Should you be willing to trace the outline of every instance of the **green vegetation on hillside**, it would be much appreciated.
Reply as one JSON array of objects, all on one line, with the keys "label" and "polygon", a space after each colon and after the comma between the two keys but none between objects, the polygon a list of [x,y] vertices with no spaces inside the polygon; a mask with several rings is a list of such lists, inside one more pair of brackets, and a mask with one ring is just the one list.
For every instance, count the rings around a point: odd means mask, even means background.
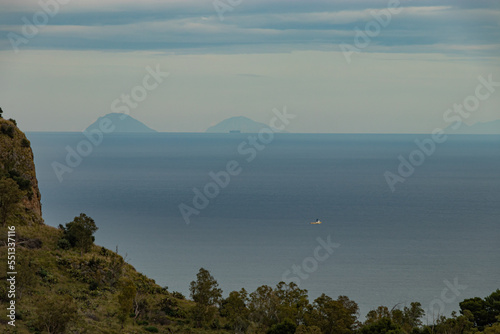
[{"label": "green vegetation on hillside", "polygon": [[24,192],[20,189],[18,185],[13,179],[7,178],[0,178],[0,223],[2,226],[6,225],[8,218],[13,215],[16,210],[19,203],[24,195]]},{"label": "green vegetation on hillside", "polygon": [[[389,333],[423,334],[440,333],[483,333],[488,334],[500,332],[500,290],[495,291],[489,297],[467,299],[460,303],[461,313],[450,318],[441,317],[432,325],[423,325],[422,320],[424,313],[419,302],[390,310],[383,306],[369,312],[364,323],[359,322],[358,305],[344,295],[334,299],[324,294],[310,302],[306,291],[295,284],[281,282],[274,288],[265,285],[248,294],[245,289],[230,292],[227,298],[223,298],[217,282],[207,269],[201,268],[194,281],[190,283],[191,300],[186,300],[180,293],[172,293],[137,271],[118,254],[107,249],[93,244],[92,237],[97,228],[90,217],[82,214],[58,229],[44,225],[16,226],[17,251],[16,260],[18,275],[16,279],[16,327],[9,326],[7,317],[0,319],[0,333],[223,333],[260,333],[264,334],[323,333],[358,333],[362,334]],[[7,226],[1,227],[0,258],[7,259]],[[84,228],[75,234],[76,241],[68,243],[70,247],[61,247],[61,240],[68,240],[68,234],[79,223]],[[5,310],[9,304],[7,287],[4,283],[0,289],[0,307]],[[8,277],[5,266],[1,266],[0,279],[5,282]],[[89,245],[81,240],[91,240]]]}]

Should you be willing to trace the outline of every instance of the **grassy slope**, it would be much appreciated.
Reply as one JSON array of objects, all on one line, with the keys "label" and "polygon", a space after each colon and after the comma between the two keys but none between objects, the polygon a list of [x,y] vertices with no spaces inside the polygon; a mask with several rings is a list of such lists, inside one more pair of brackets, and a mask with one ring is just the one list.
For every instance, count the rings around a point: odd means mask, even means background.
[{"label": "grassy slope", "polygon": [[[78,306],[78,320],[71,324],[67,333],[148,333],[144,328],[148,326],[158,327],[160,333],[201,333],[218,331],[194,329],[187,318],[193,303],[186,300],[175,299],[172,295],[153,281],[135,270],[131,265],[124,263],[119,278],[132,280],[140,292],[141,298],[147,302],[148,310],[142,311],[138,319],[150,323],[138,325],[130,318],[123,329],[117,317],[118,305],[119,284],[114,282],[118,278],[106,279],[113,276],[109,272],[120,272],[111,268],[119,267],[122,257],[116,253],[94,245],[91,251],[82,256],[78,250],[62,250],[57,248],[57,242],[62,232],[58,229],[45,225],[21,226],[16,227],[18,243],[21,239],[39,239],[43,243],[40,249],[30,249],[18,244],[17,248],[18,296],[16,300],[18,315],[23,320],[17,320],[15,329],[7,324],[7,319],[3,310],[0,322],[0,333],[34,333],[38,307],[43,307],[44,301],[55,295],[71,295]],[[178,302],[178,316],[168,316],[161,312],[159,304],[163,298],[170,298]],[[0,308],[5,311],[8,306],[6,298],[6,284],[2,283]],[[0,265],[0,280],[6,282],[6,265]],[[3,245],[0,249],[0,259],[7,259],[7,247]],[[4,242],[7,232],[4,226],[0,231]],[[98,288],[92,287],[90,282],[98,282]]]}]

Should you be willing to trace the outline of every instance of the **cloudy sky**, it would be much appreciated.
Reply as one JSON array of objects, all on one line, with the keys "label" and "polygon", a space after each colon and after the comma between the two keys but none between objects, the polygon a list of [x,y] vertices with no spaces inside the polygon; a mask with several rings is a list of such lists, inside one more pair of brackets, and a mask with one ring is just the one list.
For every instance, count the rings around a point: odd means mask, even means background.
[{"label": "cloudy sky", "polygon": [[[294,132],[428,133],[447,124],[443,119],[446,110],[475,94],[479,75],[500,82],[500,1],[496,0],[399,0],[384,1],[374,0],[215,0],[1,0],[0,8],[0,104],[6,116],[15,118],[23,129],[31,131],[80,131],[99,117],[113,111],[129,109],[131,115],[159,131],[193,132],[202,131],[227,117],[243,115],[267,124],[272,117],[272,109],[285,107],[297,117],[287,130]],[[500,86],[465,122],[469,124],[500,119]],[[157,82],[148,74],[156,70],[169,73]],[[129,103],[123,99],[131,95]]]}]

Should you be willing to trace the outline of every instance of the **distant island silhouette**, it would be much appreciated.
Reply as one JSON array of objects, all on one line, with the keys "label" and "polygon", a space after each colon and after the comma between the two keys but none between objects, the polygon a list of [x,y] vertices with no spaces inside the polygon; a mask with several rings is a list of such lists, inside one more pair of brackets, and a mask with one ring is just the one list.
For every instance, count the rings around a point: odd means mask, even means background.
[{"label": "distant island silhouette", "polygon": [[[269,128],[269,126],[263,123],[257,122],[247,117],[242,116],[238,116],[226,119],[213,126],[209,127],[206,131],[208,133],[257,133],[264,128]],[[273,129],[277,132],[283,132],[276,129]]]},{"label": "distant island silhouette", "polygon": [[113,133],[153,133],[157,131],[147,126],[143,123],[134,118],[129,115],[122,113],[110,113],[101,117],[96,121],[89,126],[85,131],[90,131],[94,129],[98,129],[102,121],[109,120],[108,123],[110,122],[114,127]]}]

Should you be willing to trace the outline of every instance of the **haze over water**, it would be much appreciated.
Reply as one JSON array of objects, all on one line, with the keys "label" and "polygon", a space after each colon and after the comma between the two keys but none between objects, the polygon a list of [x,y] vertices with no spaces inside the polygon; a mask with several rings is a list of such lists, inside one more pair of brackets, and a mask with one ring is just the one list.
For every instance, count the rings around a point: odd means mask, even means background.
[{"label": "haze over water", "polygon": [[[406,157],[417,148],[413,140],[427,138],[423,135],[388,135],[280,134],[251,162],[245,162],[246,156],[238,153],[237,147],[249,137],[244,134],[161,133],[144,135],[118,134],[107,135],[102,143],[60,184],[51,166],[52,161],[64,162],[66,145],[74,146],[85,137],[80,133],[28,133],[34,152],[46,223],[53,226],[70,221],[82,211],[95,219],[99,229],[96,235],[96,243],[114,250],[116,246],[136,268],[170,290],[188,294],[188,287],[201,266],[211,271],[227,297],[230,291],[245,288],[250,292],[265,284],[273,286],[281,280],[285,271],[313,256],[319,237],[325,240],[329,237],[340,246],[305,279],[300,279],[300,287],[308,290],[312,299],[324,292],[331,297],[346,295],[360,305],[362,316],[376,306],[419,301],[425,309],[447,288],[445,280],[467,286],[458,297],[448,291],[446,296],[454,301],[445,304],[445,315],[458,308],[458,303],[465,298],[488,295],[497,288],[500,277],[500,190],[500,138],[496,136],[454,136],[444,143],[403,183],[398,183],[392,193],[383,175],[386,170],[397,172],[399,154]],[[243,169],[198,216],[192,216],[189,226],[184,222],[178,207],[182,202],[192,206],[193,187],[200,189],[211,180],[207,173],[223,170],[229,160],[239,161]],[[317,217],[324,222],[320,225],[310,225]]]}]

